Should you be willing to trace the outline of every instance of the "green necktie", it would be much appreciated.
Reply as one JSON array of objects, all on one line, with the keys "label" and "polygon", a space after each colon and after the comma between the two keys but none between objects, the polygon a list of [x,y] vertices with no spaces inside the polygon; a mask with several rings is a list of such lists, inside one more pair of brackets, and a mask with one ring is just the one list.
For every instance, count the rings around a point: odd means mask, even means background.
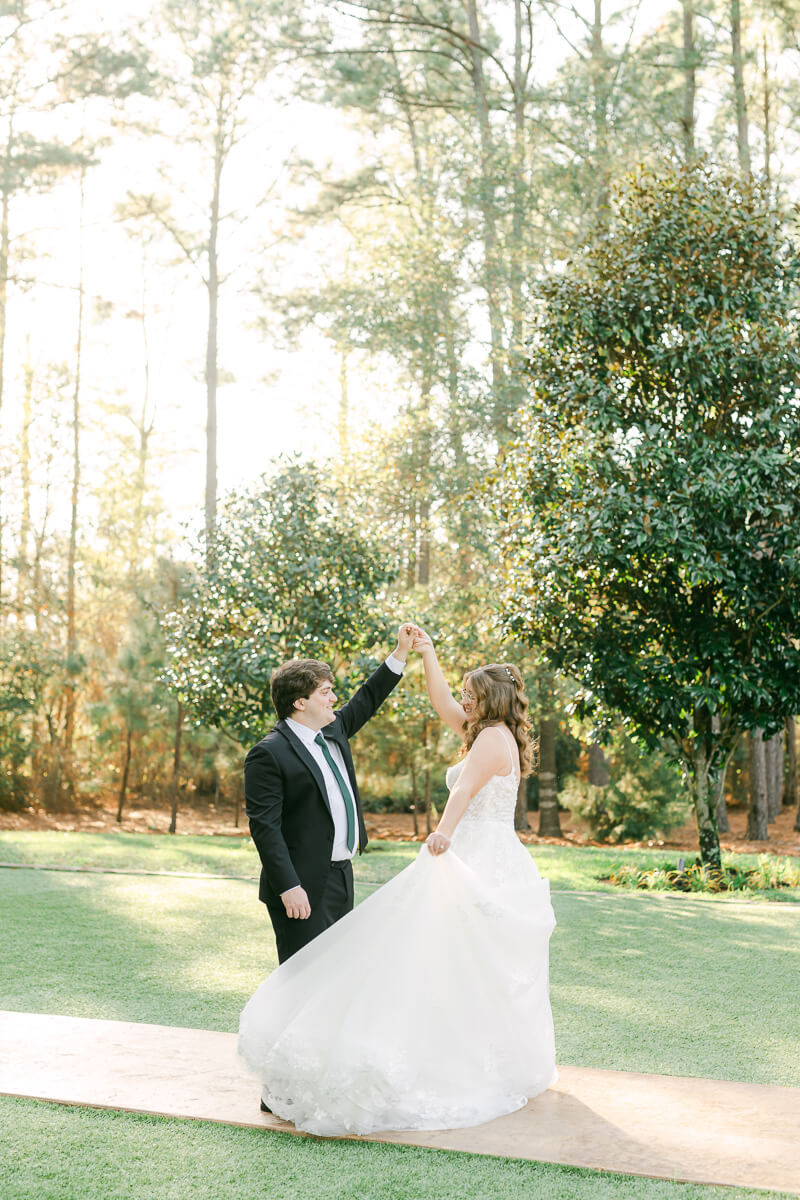
[{"label": "green necktie", "polygon": [[344,801],[347,824],[347,844],[350,854],[354,852],[356,843],[355,834],[355,810],[352,796],[327,746],[323,735],[319,731],[314,740],[319,746],[335,778]]}]

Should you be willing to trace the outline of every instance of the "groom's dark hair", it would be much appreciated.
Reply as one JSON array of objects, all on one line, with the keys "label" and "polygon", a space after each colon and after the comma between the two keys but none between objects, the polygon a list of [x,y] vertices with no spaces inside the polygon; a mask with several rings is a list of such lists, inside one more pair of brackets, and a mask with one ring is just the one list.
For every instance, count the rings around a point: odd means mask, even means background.
[{"label": "groom's dark hair", "polygon": [[293,714],[295,700],[309,697],[323,681],[335,682],[331,668],[326,664],[317,660],[293,659],[279,666],[272,675],[270,685],[272,703],[278,719],[285,719]]}]

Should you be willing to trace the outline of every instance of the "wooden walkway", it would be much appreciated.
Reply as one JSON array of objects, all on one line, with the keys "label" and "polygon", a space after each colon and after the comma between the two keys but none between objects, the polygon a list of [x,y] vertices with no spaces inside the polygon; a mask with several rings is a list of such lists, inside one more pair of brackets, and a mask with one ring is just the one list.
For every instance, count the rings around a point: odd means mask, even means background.
[{"label": "wooden walkway", "polygon": [[[714,1080],[647,1075],[561,1066],[558,1084],[517,1113],[474,1128],[439,1132],[382,1134],[363,1139],[570,1165],[671,1180],[761,1188],[800,1196],[800,1089],[762,1086]],[[198,1119],[295,1134],[294,1127],[259,1111],[259,1086],[236,1057],[234,1034],[133,1023],[0,1011],[0,1093],[60,1103]]]}]

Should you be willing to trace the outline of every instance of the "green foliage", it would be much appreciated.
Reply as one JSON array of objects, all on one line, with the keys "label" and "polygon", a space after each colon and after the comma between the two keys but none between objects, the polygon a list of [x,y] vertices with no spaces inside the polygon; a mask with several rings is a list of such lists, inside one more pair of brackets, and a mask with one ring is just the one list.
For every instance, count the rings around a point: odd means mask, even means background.
[{"label": "green foliage", "polygon": [[33,745],[33,724],[36,714],[45,707],[44,695],[53,679],[61,680],[64,673],[63,657],[49,652],[44,640],[17,626],[9,626],[0,640],[0,808],[17,809],[25,807],[28,801],[26,764]]},{"label": "green foliage", "polygon": [[358,762],[362,801],[366,812],[409,812],[416,803],[418,813],[422,812],[426,771],[431,773],[431,794],[434,805],[442,808],[447,796],[444,780],[445,764],[456,756],[453,737],[447,738],[429,703],[419,667],[412,659],[400,682],[365,729],[358,736]]},{"label": "green foliage", "polygon": [[132,618],[127,639],[109,673],[107,697],[91,706],[90,713],[97,727],[99,740],[113,743],[119,740],[119,726],[141,735],[155,724],[170,699],[164,684],[159,680],[158,675],[164,664],[164,650],[160,630],[154,623],[152,613],[140,612]]},{"label": "green foliage", "polygon": [[288,461],[251,491],[229,497],[219,515],[212,551],[188,588],[181,604],[165,616],[168,658],[165,680],[199,722],[225,731],[245,745],[263,730],[271,712],[268,684],[273,670],[284,660],[298,656],[326,660],[336,669],[385,637],[385,626],[376,604],[378,595],[391,578],[390,557],[377,543],[358,531],[353,510],[341,507],[316,466]]},{"label": "green foliage", "polygon": [[31,667],[19,653],[20,647],[13,638],[7,636],[0,645],[0,808],[20,808],[24,806],[24,786],[22,774],[29,747],[29,739],[24,728],[24,720],[34,709],[36,700]]},{"label": "green foliage", "polygon": [[574,777],[569,781],[561,795],[561,801],[587,822],[594,836],[600,841],[613,843],[654,838],[685,821],[688,813],[688,801],[684,784],[676,767],[657,751],[645,751],[623,733],[607,752],[610,780],[606,788],[595,787]]},{"label": "green foliage", "polygon": [[614,865],[609,874],[598,877],[621,887],[655,891],[709,892],[714,893],[729,891],[748,893],[789,888],[800,888],[800,869],[788,859],[778,859],[762,854],[756,867],[747,869],[725,862],[721,868],[710,867],[698,859],[688,867],[681,861],[674,865],[666,864],[655,867],[643,867],[632,864]]},{"label": "green foliage", "polygon": [[[546,647],[551,663],[580,680],[579,713],[620,712],[634,733],[651,747],[668,741],[693,775],[698,816],[707,797],[709,775],[741,731],[759,724],[769,733],[800,707],[800,562],[798,534],[800,527],[800,347],[796,319],[800,261],[784,221],[758,186],[700,164],[696,168],[641,170],[618,192],[612,223],[563,273],[546,280],[529,362],[531,389],[520,439],[506,457],[501,515],[505,524],[508,567],[504,604],[508,629]],[[708,816],[709,855],[717,832]]]}]

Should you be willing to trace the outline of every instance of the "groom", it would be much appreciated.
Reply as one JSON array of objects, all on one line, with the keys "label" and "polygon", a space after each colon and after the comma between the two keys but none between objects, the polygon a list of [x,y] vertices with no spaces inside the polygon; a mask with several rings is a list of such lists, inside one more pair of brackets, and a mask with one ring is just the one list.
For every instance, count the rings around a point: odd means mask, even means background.
[{"label": "groom", "polygon": [[369,720],[400,679],[416,628],[406,623],[400,627],[397,647],[341,708],[335,710],[334,678],[329,666],[316,660],[294,659],[277,668],[271,679],[271,697],[278,720],[272,731],[250,750],[245,761],[245,800],[251,834],[262,863],[259,897],[265,904],[275,932],[279,962],[284,962],[354,907],[352,857],[368,844],[349,740]]}]

